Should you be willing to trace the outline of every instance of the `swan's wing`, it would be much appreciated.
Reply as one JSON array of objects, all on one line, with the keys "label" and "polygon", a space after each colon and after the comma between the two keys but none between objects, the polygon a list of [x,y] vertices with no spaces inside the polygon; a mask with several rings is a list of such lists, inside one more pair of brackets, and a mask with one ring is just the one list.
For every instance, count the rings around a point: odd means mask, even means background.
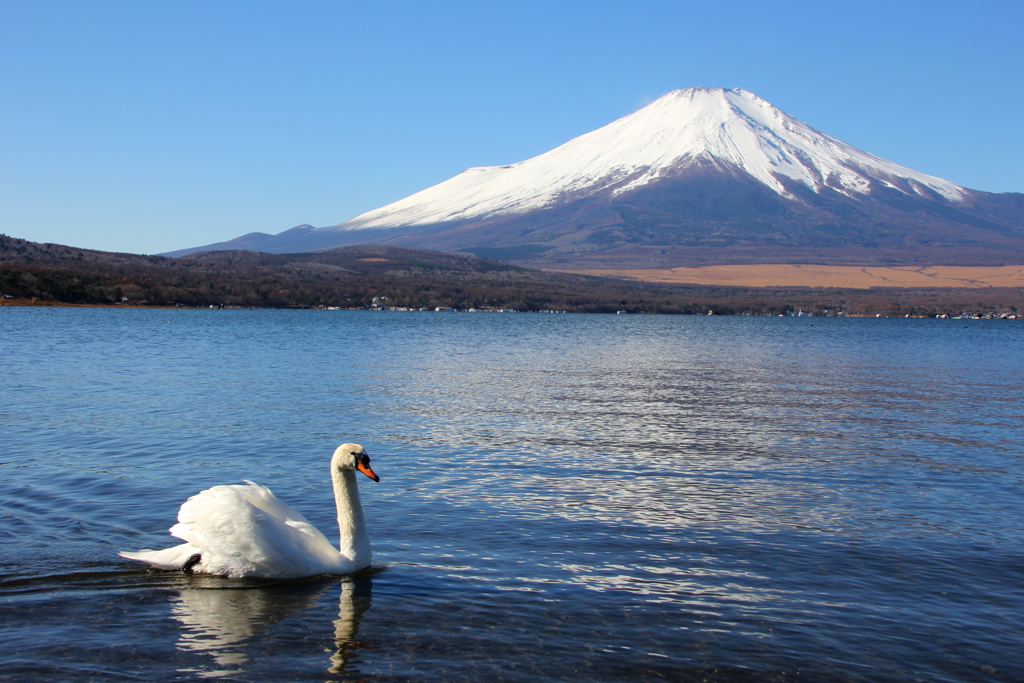
[{"label": "swan's wing", "polygon": [[[324,543],[330,545],[329,541],[324,537],[321,532],[300,513],[276,497],[268,487],[257,484],[249,480],[245,480],[247,485],[234,487],[249,503],[311,537],[323,538]],[[332,547],[332,553],[337,550]]]},{"label": "swan's wing", "polygon": [[197,571],[236,577],[251,576],[282,578],[307,576],[336,570],[341,558],[337,549],[302,516],[280,501],[267,489],[251,483],[247,485],[216,486],[191,497],[182,506],[178,514],[179,523],[170,529],[172,534],[202,549],[202,561]]},{"label": "swan's wing", "polygon": [[313,526],[304,516],[276,497],[268,487],[257,484],[249,480],[244,480],[248,486],[234,486],[248,502],[280,520]]}]

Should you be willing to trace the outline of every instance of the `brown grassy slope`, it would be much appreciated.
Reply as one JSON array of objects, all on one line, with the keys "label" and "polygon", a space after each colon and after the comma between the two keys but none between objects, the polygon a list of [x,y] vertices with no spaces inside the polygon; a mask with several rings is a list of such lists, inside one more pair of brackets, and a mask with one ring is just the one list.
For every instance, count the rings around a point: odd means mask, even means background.
[{"label": "brown grassy slope", "polygon": [[1024,287],[1024,266],[978,267],[946,266],[914,267],[872,267],[782,264],[752,264],[748,265],[723,265],[694,268],[650,269],[598,269],[567,271],[603,277],[618,277],[647,282],[706,285],[752,287],[837,287],[861,289],[880,287],[914,288],[923,287],[979,288],[984,287]]}]

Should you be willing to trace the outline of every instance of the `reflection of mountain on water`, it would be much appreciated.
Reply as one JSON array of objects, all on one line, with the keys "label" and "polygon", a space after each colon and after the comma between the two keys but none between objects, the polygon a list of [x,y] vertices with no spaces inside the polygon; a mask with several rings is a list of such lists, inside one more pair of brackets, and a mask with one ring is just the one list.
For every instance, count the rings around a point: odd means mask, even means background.
[{"label": "reflection of mountain on water", "polygon": [[[243,667],[250,659],[245,650],[250,641],[274,625],[303,610],[313,607],[330,587],[331,583],[308,582],[262,587],[192,587],[179,589],[179,593],[172,601],[172,615],[184,627],[177,644],[178,651],[211,655],[216,665],[210,668],[202,667],[191,668],[183,671],[203,678],[213,678],[242,673]],[[369,577],[354,580],[347,577],[341,583],[338,618],[334,623],[337,652],[331,657],[331,673],[348,673],[349,662],[358,644],[355,640],[361,615],[370,607],[372,583]]]}]

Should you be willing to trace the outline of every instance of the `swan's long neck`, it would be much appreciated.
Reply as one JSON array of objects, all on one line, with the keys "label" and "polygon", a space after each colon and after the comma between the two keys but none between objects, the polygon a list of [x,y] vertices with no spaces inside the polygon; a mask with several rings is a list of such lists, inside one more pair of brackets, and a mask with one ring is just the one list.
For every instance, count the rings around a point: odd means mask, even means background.
[{"label": "swan's long neck", "polygon": [[358,570],[371,564],[371,545],[362,510],[355,471],[343,471],[333,468],[332,475],[337,511],[340,537],[339,542],[339,549],[341,556],[353,562]]}]

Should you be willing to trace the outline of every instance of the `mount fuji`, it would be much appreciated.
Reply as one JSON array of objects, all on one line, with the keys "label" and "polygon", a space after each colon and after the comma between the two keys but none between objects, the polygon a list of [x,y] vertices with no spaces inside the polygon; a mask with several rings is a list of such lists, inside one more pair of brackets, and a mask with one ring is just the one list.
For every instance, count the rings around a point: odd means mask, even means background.
[{"label": "mount fuji", "polygon": [[246,249],[276,253],[322,250],[346,245],[376,243],[446,251],[462,251],[530,266],[563,269],[612,267],[655,268],[735,263],[806,263],[876,265],[999,265],[1024,263],[1024,194],[994,194],[969,189],[874,156],[812,128],[751,93],[739,89],[689,88],[671,92],[644,108],[531,159],[509,165],[471,168],[444,182],[333,227],[300,226],[276,235],[252,233],[228,242],[172,252],[173,257],[201,250]]}]

